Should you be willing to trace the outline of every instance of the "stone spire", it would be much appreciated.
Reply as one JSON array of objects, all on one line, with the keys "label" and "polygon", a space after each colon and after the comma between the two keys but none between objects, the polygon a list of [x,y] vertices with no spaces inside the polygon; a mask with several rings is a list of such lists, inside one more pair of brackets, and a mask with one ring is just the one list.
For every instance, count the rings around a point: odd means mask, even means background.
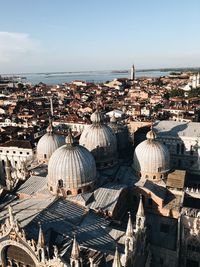
[{"label": "stone spire", "polygon": [[131,213],[129,212],[128,211],[129,216],[126,232],[126,237],[132,237],[133,235],[133,226],[131,217]]},{"label": "stone spire", "polygon": [[132,253],[134,249],[134,245],[135,239],[134,234],[132,221],[131,217],[131,213],[129,211],[129,216],[127,226],[125,240],[125,254],[126,262],[132,257]]},{"label": "stone spire", "polygon": [[116,249],[113,263],[112,267],[122,267],[121,260],[120,262],[120,257],[117,246]]},{"label": "stone spire", "polygon": [[139,229],[143,229],[145,225],[145,217],[143,204],[142,199],[142,195],[140,195],[140,200],[138,208],[136,215],[136,233]]},{"label": "stone spire", "polygon": [[141,217],[142,216],[143,218],[144,214],[144,209],[142,200],[142,196],[140,193],[140,199],[138,208],[136,216],[140,216]]},{"label": "stone spire", "polygon": [[38,239],[37,246],[41,248],[44,248],[45,246],[45,242],[44,235],[42,230],[41,223],[39,223],[39,230]]},{"label": "stone spire", "polygon": [[78,260],[79,258],[79,252],[80,254],[79,246],[77,242],[76,237],[74,236],[72,248],[71,254],[71,258],[75,260]]},{"label": "stone spire", "polygon": [[72,247],[70,262],[70,266],[73,267],[82,267],[82,261],[80,257],[80,251],[78,243],[75,236],[74,237]]}]

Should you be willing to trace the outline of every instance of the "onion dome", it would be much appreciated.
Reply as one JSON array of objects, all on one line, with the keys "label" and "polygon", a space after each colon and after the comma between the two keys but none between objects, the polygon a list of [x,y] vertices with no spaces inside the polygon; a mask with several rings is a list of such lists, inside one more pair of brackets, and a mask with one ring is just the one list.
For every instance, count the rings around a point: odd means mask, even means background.
[{"label": "onion dome", "polygon": [[63,195],[75,195],[90,190],[94,187],[96,179],[96,170],[95,161],[91,153],[85,148],[83,146],[77,145],[73,142],[73,138],[70,132],[66,139],[66,144],[61,147],[55,151],[49,161],[48,168],[48,186],[50,191],[54,194],[59,193]]},{"label": "onion dome", "polygon": [[38,143],[37,148],[37,158],[39,162],[47,163],[49,160],[53,152],[65,143],[64,138],[63,136],[54,134],[52,124],[50,124],[47,129],[47,133],[41,137]]},{"label": "onion dome", "polygon": [[103,116],[97,109],[91,116],[92,124],[83,131],[80,138],[79,143],[83,146],[87,148],[93,155],[95,159],[97,168],[100,169],[107,168],[111,167],[117,163],[117,143],[116,136],[112,129],[107,125],[103,123]]},{"label": "onion dome", "polygon": [[170,170],[170,157],[169,152],[166,146],[157,140],[156,139],[156,133],[152,130],[147,133],[147,140],[144,141],[139,144],[136,148],[134,154],[134,158],[133,167],[134,169],[137,173],[139,175],[143,178],[154,180],[159,180],[166,177],[167,172]]}]

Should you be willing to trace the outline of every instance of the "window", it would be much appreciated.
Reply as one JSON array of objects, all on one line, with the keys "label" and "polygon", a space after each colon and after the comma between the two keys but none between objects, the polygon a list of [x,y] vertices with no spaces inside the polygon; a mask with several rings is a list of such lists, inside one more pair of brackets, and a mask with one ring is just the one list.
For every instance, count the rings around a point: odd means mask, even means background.
[{"label": "window", "polygon": [[72,193],[69,189],[67,192],[67,195],[71,195]]},{"label": "window", "polygon": [[9,153],[9,151],[6,151],[6,153]]},{"label": "window", "polygon": [[58,187],[61,187],[59,188],[63,187],[63,180],[61,179],[59,180],[58,181]]},{"label": "window", "polygon": [[185,148],[184,144],[181,144],[181,154],[184,154]]},{"label": "window", "polygon": [[82,193],[82,189],[78,189],[78,194]]},{"label": "window", "polygon": [[47,155],[45,154],[44,153],[44,158],[47,159]]},{"label": "window", "polygon": [[169,233],[170,229],[170,225],[162,223],[161,222],[160,228],[160,232],[167,233]]},{"label": "window", "polygon": [[13,154],[17,153],[15,152],[17,151],[13,151]]},{"label": "window", "polygon": [[153,180],[157,179],[156,178],[155,174],[153,177]]},{"label": "window", "polygon": [[147,180],[149,178],[147,174],[145,177]]},{"label": "window", "polygon": [[27,155],[29,155],[29,152],[27,152]]},{"label": "window", "polygon": [[52,193],[53,189],[52,186],[50,186],[50,190]]},{"label": "window", "polygon": [[21,150],[20,153],[21,154],[22,154]]}]

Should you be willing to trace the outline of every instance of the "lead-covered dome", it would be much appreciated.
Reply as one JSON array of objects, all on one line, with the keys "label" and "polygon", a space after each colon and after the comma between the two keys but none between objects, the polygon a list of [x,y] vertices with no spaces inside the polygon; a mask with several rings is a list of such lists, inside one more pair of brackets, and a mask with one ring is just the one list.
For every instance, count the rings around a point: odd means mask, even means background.
[{"label": "lead-covered dome", "polygon": [[137,146],[134,153],[134,158],[133,167],[137,174],[146,179],[159,180],[165,178],[167,173],[170,169],[170,157],[169,152],[166,146],[157,140],[156,141],[156,136],[155,132],[152,130],[147,133],[147,140],[144,141]]},{"label": "lead-covered dome", "polygon": [[91,118],[92,124],[83,131],[80,138],[79,143],[83,146],[87,148],[93,155],[95,159],[97,168],[101,169],[111,167],[116,164],[117,160],[117,142],[115,133],[113,131],[108,125],[104,124],[103,120],[103,116],[99,110],[96,110],[91,116]]},{"label": "lead-covered dome", "polygon": [[48,168],[48,186],[50,191],[55,194],[59,193],[65,195],[69,195],[73,194],[74,195],[91,190],[94,187],[96,179],[96,170],[95,161],[91,153],[87,149],[82,146],[74,144],[73,139],[70,133],[66,139],[66,144],[61,147],[55,151],[49,161]]},{"label": "lead-covered dome", "polygon": [[53,131],[53,128],[51,123],[47,129],[47,133],[41,137],[38,143],[37,148],[37,158],[39,162],[47,163],[49,160],[54,151],[64,144],[65,143],[64,136],[55,134]]}]

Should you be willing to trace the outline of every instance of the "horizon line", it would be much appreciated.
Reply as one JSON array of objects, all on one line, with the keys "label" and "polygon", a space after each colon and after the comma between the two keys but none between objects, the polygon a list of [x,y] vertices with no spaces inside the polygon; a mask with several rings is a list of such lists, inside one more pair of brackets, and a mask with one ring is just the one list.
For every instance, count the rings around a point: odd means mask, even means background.
[{"label": "horizon line", "polygon": [[[22,72],[4,73],[0,74],[0,76],[5,75],[21,75],[38,74],[51,74],[56,73],[54,74],[61,73],[79,73],[96,72],[111,71],[116,72],[127,71],[129,72],[131,68],[131,67],[127,69],[113,69],[97,70],[93,70],[75,71],[55,71],[37,72]],[[135,69],[136,72],[155,71],[162,71],[166,72],[172,70],[193,70],[200,69],[200,66],[196,67],[170,67],[152,68],[143,68]]]}]

